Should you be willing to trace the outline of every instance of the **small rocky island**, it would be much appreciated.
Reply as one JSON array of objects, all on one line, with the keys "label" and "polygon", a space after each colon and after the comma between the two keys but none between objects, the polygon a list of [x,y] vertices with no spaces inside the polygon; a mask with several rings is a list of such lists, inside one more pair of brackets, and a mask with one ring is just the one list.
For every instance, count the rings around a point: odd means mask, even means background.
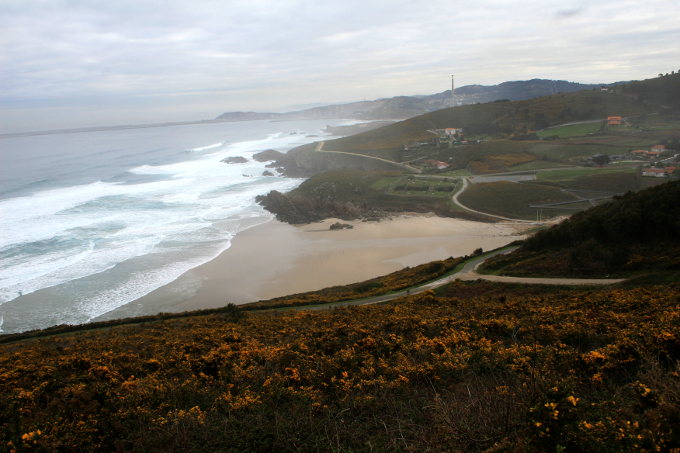
[{"label": "small rocky island", "polygon": [[249,160],[241,156],[232,156],[221,160],[221,162],[229,164],[234,164],[247,163],[248,161]]}]

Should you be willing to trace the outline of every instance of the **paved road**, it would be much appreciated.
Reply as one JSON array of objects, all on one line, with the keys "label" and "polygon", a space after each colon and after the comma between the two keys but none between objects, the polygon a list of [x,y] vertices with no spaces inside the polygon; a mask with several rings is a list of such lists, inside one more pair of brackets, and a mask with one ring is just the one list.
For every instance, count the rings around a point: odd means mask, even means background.
[{"label": "paved road", "polygon": [[459,197],[467,188],[469,183],[467,177],[461,177],[463,183],[462,188],[453,195],[452,200],[454,204],[463,209],[477,214],[497,219],[519,223],[534,224],[539,222],[534,221],[519,219],[505,217],[487,213],[475,210],[464,205],[459,201]]},{"label": "paved road", "polygon": [[542,278],[514,277],[484,274],[480,274],[476,271],[482,263],[492,256],[510,253],[519,247],[512,247],[514,248],[505,249],[491,255],[484,256],[479,259],[473,260],[467,263],[462,270],[455,274],[456,279],[465,281],[484,280],[496,282],[511,283],[535,284],[554,285],[609,285],[623,282],[626,279],[590,279],[568,278]]},{"label": "paved road", "polygon": [[481,264],[490,258],[502,254],[508,254],[519,247],[509,247],[492,252],[470,260],[457,272],[440,278],[417,287],[379,296],[363,299],[312,306],[292,307],[292,309],[307,310],[325,310],[343,306],[362,305],[370,305],[385,302],[437,288],[457,280],[469,281],[484,280],[496,282],[553,285],[609,285],[622,282],[626,279],[589,279],[567,278],[542,278],[512,277],[482,274],[476,272]]}]

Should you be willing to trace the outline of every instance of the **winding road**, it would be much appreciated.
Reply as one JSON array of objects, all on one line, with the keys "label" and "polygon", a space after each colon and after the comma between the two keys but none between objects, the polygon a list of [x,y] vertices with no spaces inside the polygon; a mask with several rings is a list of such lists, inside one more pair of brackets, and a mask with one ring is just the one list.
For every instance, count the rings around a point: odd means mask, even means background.
[{"label": "winding road", "polygon": [[527,220],[511,218],[500,216],[479,211],[472,209],[464,205],[459,201],[459,197],[467,188],[469,183],[467,177],[459,177],[462,181],[462,185],[461,189],[454,194],[452,198],[453,203],[459,207],[470,212],[489,217],[502,220],[520,223],[532,224],[537,222]]},{"label": "winding road", "polygon": [[[422,175],[422,170],[407,164],[373,156],[343,151],[328,150],[324,149],[325,141],[321,141],[316,144],[314,151],[320,153],[343,154],[383,162],[416,174],[416,177],[426,179],[441,179],[445,180],[458,179],[462,180],[462,187],[452,196],[452,202],[460,208],[466,211],[494,219],[511,222],[528,224],[545,223],[554,223],[554,221],[547,221],[539,222],[532,220],[510,218],[480,211],[470,208],[459,201],[459,197],[467,188],[469,184],[468,176],[450,176]],[[506,172],[493,173],[485,176],[499,176],[530,173],[525,169],[524,171]],[[581,167],[558,167],[554,168],[542,169],[542,171],[560,169],[579,168]]]},{"label": "winding road", "polygon": [[291,309],[302,310],[323,310],[346,306],[361,305],[371,305],[390,301],[410,295],[414,295],[443,286],[456,280],[468,281],[483,280],[495,282],[552,285],[579,286],[611,285],[623,282],[626,279],[590,279],[568,278],[543,278],[513,277],[484,274],[480,274],[476,271],[485,261],[497,255],[511,253],[519,247],[508,247],[491,252],[467,261],[461,269],[456,272],[418,286],[383,295],[362,299],[327,304],[323,304],[311,306],[291,307]]}]

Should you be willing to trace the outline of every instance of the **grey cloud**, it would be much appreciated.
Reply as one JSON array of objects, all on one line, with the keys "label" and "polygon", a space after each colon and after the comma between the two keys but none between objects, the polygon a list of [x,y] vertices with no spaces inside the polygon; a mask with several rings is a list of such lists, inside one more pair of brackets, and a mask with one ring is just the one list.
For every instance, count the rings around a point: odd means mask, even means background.
[{"label": "grey cloud", "polygon": [[555,17],[559,19],[565,19],[584,14],[586,10],[585,5],[579,5],[563,9],[559,9],[559,10],[555,12]]},{"label": "grey cloud", "polygon": [[[666,0],[650,0],[642,4],[628,0],[567,3],[555,0],[509,2],[502,0],[459,1],[345,0],[324,1],[292,0],[276,2],[260,0],[122,0],[116,1],[26,0],[0,4],[0,67],[0,103],[25,106],[61,102],[65,105],[98,103],[105,109],[136,102],[141,113],[147,101],[149,113],[157,114],[162,99],[206,110],[211,104],[215,115],[229,109],[271,109],[304,102],[345,101],[402,94],[430,93],[447,89],[448,73],[455,72],[460,83],[495,83],[528,77],[552,77],[594,82],[636,78],[666,70],[662,65],[680,58],[680,51],[667,43],[680,41],[674,19],[680,16],[680,5]],[[625,73],[605,73],[602,60],[614,60],[618,56]],[[644,68],[634,65],[644,56]]]}]

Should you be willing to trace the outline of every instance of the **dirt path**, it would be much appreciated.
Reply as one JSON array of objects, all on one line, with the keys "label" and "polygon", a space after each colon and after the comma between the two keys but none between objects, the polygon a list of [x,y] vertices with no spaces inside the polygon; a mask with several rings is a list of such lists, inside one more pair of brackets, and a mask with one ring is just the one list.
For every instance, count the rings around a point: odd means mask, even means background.
[{"label": "dirt path", "polygon": [[325,144],[325,140],[317,143],[315,150],[316,152],[341,154],[353,156],[380,161],[409,171],[415,173],[421,173],[420,169],[413,167],[409,165],[393,161],[386,159],[373,156],[355,153],[341,151],[325,150],[323,148]]}]

